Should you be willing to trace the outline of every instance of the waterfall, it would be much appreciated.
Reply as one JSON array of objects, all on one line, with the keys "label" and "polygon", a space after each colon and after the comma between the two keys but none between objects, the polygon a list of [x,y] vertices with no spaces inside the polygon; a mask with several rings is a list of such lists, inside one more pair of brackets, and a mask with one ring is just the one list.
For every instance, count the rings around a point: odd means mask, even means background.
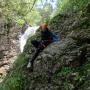
[{"label": "waterfall", "polygon": [[25,45],[29,37],[33,36],[33,34],[34,36],[37,30],[38,30],[39,26],[30,27],[30,26],[25,30],[24,34],[21,34],[20,38],[19,42],[20,40],[20,48],[21,54],[23,52],[24,48]]}]

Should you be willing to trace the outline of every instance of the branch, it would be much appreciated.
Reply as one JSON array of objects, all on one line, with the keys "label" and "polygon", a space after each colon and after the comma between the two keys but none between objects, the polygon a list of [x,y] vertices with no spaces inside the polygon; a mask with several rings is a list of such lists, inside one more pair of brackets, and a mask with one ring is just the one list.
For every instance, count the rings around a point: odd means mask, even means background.
[{"label": "branch", "polygon": [[[35,4],[36,0],[34,0],[34,2],[30,10],[30,12],[31,12]],[[29,12],[25,13],[28,14],[28,13]],[[25,19],[25,21],[26,21],[26,20]]]},{"label": "branch", "polygon": [[34,0],[34,2],[30,10],[30,12],[31,12],[36,2],[36,0]]}]

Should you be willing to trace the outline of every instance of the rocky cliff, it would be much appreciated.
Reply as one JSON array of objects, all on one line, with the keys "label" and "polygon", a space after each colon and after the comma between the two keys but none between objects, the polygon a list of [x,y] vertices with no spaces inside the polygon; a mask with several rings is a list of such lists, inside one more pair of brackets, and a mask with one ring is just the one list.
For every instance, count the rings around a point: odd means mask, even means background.
[{"label": "rocky cliff", "polygon": [[[33,72],[29,72],[26,67],[28,62],[28,57],[32,58],[33,55],[35,50],[31,44],[31,42],[30,44],[31,39],[35,39],[39,37],[37,36],[36,38],[36,36],[29,39],[25,47],[24,53],[19,56],[14,66],[14,70],[10,71],[13,73],[10,73],[8,79],[5,80],[3,84],[2,82],[1,88],[0,90],[5,90],[6,86],[7,88],[7,90],[90,90],[90,13],[84,12],[80,12],[78,13],[60,14],[56,16],[51,20],[49,24],[52,31],[57,34],[60,35],[61,39],[61,41],[54,43],[53,43],[50,45],[41,53],[40,54],[35,61],[34,66],[34,70]],[[38,35],[38,31],[37,34],[35,35]]]},{"label": "rocky cliff", "polygon": [[10,67],[16,59],[17,55],[18,51],[19,52],[18,48],[19,50],[19,40],[18,36],[20,31],[19,30],[17,26],[13,24],[11,26],[11,23],[9,28],[7,25],[6,20],[2,17],[0,17],[0,82],[2,82],[2,81],[9,71]]},{"label": "rocky cliff", "polygon": [[[34,71],[33,73],[29,73],[27,77],[27,83],[28,87],[23,90],[90,90],[90,69],[90,16],[86,15],[81,15],[80,17],[80,14],[72,13],[74,14],[66,15],[59,15],[53,18],[50,23],[51,30],[56,33],[60,35],[61,39],[61,41],[54,43],[53,43],[50,45],[39,55],[34,64]],[[30,57],[32,57],[32,54],[30,54]],[[30,49],[28,49],[29,51],[30,53]]]}]

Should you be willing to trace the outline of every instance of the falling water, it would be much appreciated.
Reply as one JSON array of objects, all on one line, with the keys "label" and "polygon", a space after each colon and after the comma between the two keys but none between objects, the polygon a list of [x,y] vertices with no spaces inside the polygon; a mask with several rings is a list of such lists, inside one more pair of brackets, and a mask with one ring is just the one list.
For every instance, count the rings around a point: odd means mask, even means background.
[{"label": "falling water", "polygon": [[24,33],[24,34],[21,35],[20,40],[20,48],[21,54],[23,52],[24,48],[25,45],[29,37],[33,36],[33,34],[34,36],[37,30],[38,30],[39,26],[29,27],[31,26],[29,26]]}]

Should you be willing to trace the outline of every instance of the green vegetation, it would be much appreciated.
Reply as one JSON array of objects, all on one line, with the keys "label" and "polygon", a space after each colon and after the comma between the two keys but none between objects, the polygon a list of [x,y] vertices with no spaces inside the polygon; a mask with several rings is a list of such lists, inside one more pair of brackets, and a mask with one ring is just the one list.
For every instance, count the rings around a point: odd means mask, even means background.
[{"label": "green vegetation", "polygon": [[58,13],[62,13],[75,12],[82,11],[83,10],[84,11],[86,6],[87,6],[89,2],[90,4],[90,0],[57,0],[57,11]]},{"label": "green vegetation", "polygon": [[1,19],[2,17],[6,19],[4,20],[12,20],[12,22],[14,22],[21,26],[22,26],[22,24],[27,22],[28,23],[31,25],[35,25],[39,24],[43,22],[45,22],[46,19],[50,17],[50,16],[53,11],[52,5],[46,1],[47,2],[42,4],[44,5],[38,6],[38,3],[43,3],[39,0],[11,0],[13,1],[9,0],[1,0],[0,3],[0,15]]},{"label": "green vegetation", "polygon": [[35,20],[41,20],[39,18],[40,16],[37,11],[35,7],[36,0],[11,0],[13,1],[9,0],[8,1],[6,0],[1,0],[0,3],[0,11],[1,9],[0,15],[4,17],[5,19],[9,18],[10,19],[14,22],[16,22],[20,24],[21,24],[22,21],[27,22],[33,25],[33,24],[38,22]]},{"label": "green vegetation", "polygon": [[[75,84],[76,87],[78,87],[79,85],[82,85],[82,84],[88,84],[89,83],[88,78],[90,76],[90,58],[88,58],[88,61],[81,66],[79,67],[72,68],[72,67],[62,67],[62,69],[59,72],[55,74],[54,78],[59,78],[60,77],[62,78],[63,77],[63,86],[65,86],[65,88],[67,88],[70,82],[73,81],[73,82],[77,82]],[[67,89],[64,89],[67,90]],[[72,78],[70,79],[70,78]],[[71,80],[71,81],[70,81]],[[69,89],[68,90],[69,90]]]},{"label": "green vegetation", "polygon": [[24,67],[26,65],[26,61],[24,60],[27,60],[27,56],[26,58],[25,54],[20,54],[22,55],[19,55],[15,63],[14,64],[13,68],[5,79],[5,81],[1,84],[0,85],[0,90],[13,90],[11,89],[16,90],[23,90],[24,84],[23,84],[25,81],[25,77],[26,79]]}]

